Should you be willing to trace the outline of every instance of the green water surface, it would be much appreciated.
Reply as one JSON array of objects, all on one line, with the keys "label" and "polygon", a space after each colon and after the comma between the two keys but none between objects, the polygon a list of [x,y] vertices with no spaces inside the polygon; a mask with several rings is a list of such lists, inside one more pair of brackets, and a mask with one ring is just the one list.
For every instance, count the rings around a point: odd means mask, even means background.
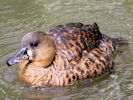
[{"label": "green water surface", "polygon": [[[0,0],[0,100],[133,100],[133,40],[133,0]],[[69,22],[81,22],[86,24],[89,23],[97,22],[99,26],[101,31],[109,36],[114,37],[121,37],[125,38],[129,41],[129,45],[123,47],[113,60],[114,60],[115,64],[115,69],[116,73],[113,77],[105,76],[92,82],[86,80],[82,82],[78,82],[73,86],[69,87],[51,88],[35,89],[31,87],[27,87],[24,83],[19,80],[17,72],[18,68],[18,65],[13,66],[9,67],[5,64],[6,60],[12,55],[19,49],[20,41],[23,35],[31,31],[36,31],[40,30],[46,32],[51,28],[57,25],[62,24],[68,23]]]}]

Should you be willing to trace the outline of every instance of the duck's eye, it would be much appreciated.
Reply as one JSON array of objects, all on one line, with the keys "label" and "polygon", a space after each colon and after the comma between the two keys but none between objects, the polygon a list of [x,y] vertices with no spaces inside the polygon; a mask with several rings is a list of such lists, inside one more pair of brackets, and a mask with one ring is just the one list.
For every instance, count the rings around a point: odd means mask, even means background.
[{"label": "duck's eye", "polygon": [[38,42],[34,42],[30,44],[32,48],[33,47],[37,47],[39,43]]}]

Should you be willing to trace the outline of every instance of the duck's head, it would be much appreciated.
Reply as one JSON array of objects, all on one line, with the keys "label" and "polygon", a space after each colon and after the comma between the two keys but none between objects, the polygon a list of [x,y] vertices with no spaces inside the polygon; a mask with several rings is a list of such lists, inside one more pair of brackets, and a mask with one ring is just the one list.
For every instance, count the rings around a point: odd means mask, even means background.
[{"label": "duck's head", "polygon": [[55,56],[56,49],[55,44],[53,40],[48,34],[41,32],[32,32],[28,33],[22,38],[20,50],[12,57],[7,61],[7,65],[10,66],[15,64],[19,62],[28,61],[38,65],[39,66],[45,67],[49,66],[52,62]]}]

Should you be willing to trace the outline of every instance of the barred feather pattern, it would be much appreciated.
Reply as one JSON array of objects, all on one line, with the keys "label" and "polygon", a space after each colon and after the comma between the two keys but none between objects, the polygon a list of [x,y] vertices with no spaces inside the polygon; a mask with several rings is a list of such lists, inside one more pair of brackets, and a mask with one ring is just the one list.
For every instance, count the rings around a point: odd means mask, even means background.
[{"label": "barred feather pattern", "polygon": [[[75,23],[71,23],[64,26],[59,26],[54,29],[50,31],[50,33],[54,40],[56,44],[57,48],[57,54],[55,58],[55,60],[52,66],[55,68],[53,69],[58,69],[58,72],[54,72],[57,74],[52,77],[60,77],[60,80],[54,82],[55,86],[65,86],[74,84],[75,81],[81,79],[81,80],[84,79],[90,78],[92,79],[96,77],[100,76],[106,72],[109,72],[112,68],[113,70],[113,63],[111,59],[110,58],[110,54],[116,50],[116,45],[114,41],[109,37],[100,33],[99,28],[97,25],[98,24],[88,25],[84,25],[80,23],[74,24]],[[61,73],[62,71],[62,75]]]},{"label": "barred feather pattern", "polygon": [[100,76],[106,72],[109,72],[112,68],[113,70],[113,63],[111,59],[110,58],[110,54],[112,54],[116,49],[116,43],[109,37],[105,35],[101,34],[101,33],[97,24],[95,23],[91,25],[84,25],[81,23],[71,23],[64,25],[60,25],[56,27],[49,31],[49,33],[50,37],[54,40],[56,47],[56,53],[55,58],[51,65],[45,68],[38,66],[27,63],[29,62],[22,63],[20,71],[20,76],[21,80],[33,85],[42,87],[47,86],[66,86],[74,84],[77,80],[88,79],[92,79],[96,77]]}]

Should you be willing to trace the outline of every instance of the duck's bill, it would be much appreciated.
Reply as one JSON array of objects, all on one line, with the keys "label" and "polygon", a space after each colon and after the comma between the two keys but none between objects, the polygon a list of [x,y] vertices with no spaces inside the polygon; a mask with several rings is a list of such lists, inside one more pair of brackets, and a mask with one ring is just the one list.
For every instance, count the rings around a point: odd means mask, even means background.
[{"label": "duck's bill", "polygon": [[7,65],[10,66],[14,65],[15,64],[20,62],[29,58],[27,54],[27,48],[21,48],[16,54],[7,61]]}]

